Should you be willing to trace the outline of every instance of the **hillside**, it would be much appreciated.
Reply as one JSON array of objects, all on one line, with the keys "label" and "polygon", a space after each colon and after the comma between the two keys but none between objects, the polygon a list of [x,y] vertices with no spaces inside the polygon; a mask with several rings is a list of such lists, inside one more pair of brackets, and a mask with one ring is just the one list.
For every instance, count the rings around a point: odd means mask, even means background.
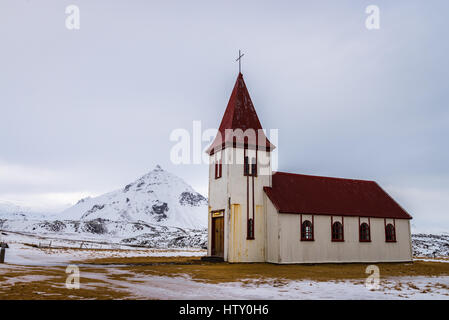
[{"label": "hillside", "polygon": [[154,170],[118,190],[93,198],[86,198],[81,200],[74,206],[61,213],[60,220],[80,220],[85,221],[99,219],[104,219],[114,221],[136,222],[141,221],[159,225],[194,229],[207,227],[207,199],[196,191],[180,178],[164,170],[158,165]]},{"label": "hillside", "polygon": [[27,234],[33,234],[48,239],[54,238],[59,239],[88,240],[144,246],[156,248],[205,247],[207,240],[207,199],[180,178],[164,170],[160,166],[156,166],[154,170],[118,190],[101,195],[97,197],[81,199],[76,205],[58,214],[47,215],[34,212],[28,209],[9,203],[0,204],[0,229]]}]

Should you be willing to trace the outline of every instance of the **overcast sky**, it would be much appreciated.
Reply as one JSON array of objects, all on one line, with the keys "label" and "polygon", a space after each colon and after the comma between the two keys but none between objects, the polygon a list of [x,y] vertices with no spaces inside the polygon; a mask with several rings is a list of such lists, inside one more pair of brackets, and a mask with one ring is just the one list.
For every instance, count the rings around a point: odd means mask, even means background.
[{"label": "overcast sky", "polygon": [[[97,195],[120,188],[151,170],[157,164],[183,178],[200,192],[207,194],[207,165],[173,165],[170,160],[170,133],[179,127],[192,131],[192,121],[200,120],[204,129],[218,127],[237,76],[239,66],[234,62],[240,48],[244,51],[243,74],[262,124],[267,129],[279,129],[279,171],[375,180],[414,217],[412,224],[418,231],[449,231],[449,121],[448,98],[449,52],[448,1],[333,1],[224,1],[26,0],[0,0],[0,201],[8,201],[52,211],[59,210],[87,195]],[[65,8],[72,3],[80,8],[80,30],[67,30]],[[380,9],[380,30],[368,30],[365,26],[367,5],[377,5]]]}]

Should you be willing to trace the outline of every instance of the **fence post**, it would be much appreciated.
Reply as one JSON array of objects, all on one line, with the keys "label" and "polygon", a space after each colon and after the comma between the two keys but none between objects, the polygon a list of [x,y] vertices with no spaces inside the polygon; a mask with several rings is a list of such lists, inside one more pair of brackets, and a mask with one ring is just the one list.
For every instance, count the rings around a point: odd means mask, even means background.
[{"label": "fence post", "polygon": [[7,243],[2,242],[1,244],[0,242],[0,263],[4,263],[5,258],[6,248],[10,248],[9,247],[7,244]]}]

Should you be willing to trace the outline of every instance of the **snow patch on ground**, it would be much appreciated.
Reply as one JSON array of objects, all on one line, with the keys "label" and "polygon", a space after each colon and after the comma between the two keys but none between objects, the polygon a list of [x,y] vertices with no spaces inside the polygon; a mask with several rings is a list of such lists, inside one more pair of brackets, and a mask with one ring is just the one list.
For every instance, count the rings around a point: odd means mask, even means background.
[{"label": "snow patch on ground", "polygon": [[[379,290],[372,290],[366,287],[363,282],[350,280],[321,282],[309,280],[297,281],[280,281],[276,279],[260,281],[250,280],[239,282],[221,283],[217,284],[195,281],[188,277],[145,276],[137,274],[132,274],[124,280],[113,280],[102,274],[96,278],[110,283],[116,287],[120,287],[137,299],[182,299],[193,300],[228,299],[232,300],[261,299],[273,300],[278,299],[335,299],[339,300],[358,299],[449,299],[449,277],[436,277],[432,278],[420,277],[411,278],[407,277],[390,278],[382,280]],[[118,269],[108,269],[108,273],[118,275],[129,274],[128,272]]]},{"label": "snow patch on ground", "polygon": [[17,283],[25,282],[29,282],[44,281],[54,278],[55,277],[50,276],[32,275],[22,275],[24,276],[8,277],[7,276],[7,280],[2,282],[2,286],[11,285],[13,285]]}]

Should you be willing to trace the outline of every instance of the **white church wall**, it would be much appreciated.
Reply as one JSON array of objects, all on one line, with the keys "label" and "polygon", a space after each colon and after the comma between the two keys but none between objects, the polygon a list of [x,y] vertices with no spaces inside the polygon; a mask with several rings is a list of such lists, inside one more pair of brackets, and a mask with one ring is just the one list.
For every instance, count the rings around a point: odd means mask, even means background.
[{"label": "white church wall", "polygon": [[[229,192],[232,207],[229,227],[228,242],[228,249],[227,261],[232,262],[262,262],[266,260],[266,249],[265,245],[266,241],[266,220],[264,206],[264,194],[263,187],[269,185],[269,178],[271,174],[271,168],[266,176],[258,174],[258,177],[244,176],[243,172],[244,166],[243,162],[244,150],[240,148],[226,148],[226,156],[228,161],[233,163],[228,165],[229,177]],[[247,240],[247,208],[249,208],[249,213],[251,217],[253,213],[253,178],[254,180],[254,240]],[[269,153],[257,150],[258,172],[260,172],[260,163],[269,163]],[[255,150],[248,150],[248,157],[255,157]],[[247,199],[248,189],[250,194]],[[237,164],[235,159],[238,159]]]},{"label": "white church wall", "polygon": [[211,208],[211,210],[222,210],[226,209],[227,201],[228,185],[229,177],[228,168],[224,163],[222,166],[222,174],[221,178],[215,179],[215,162],[218,155],[214,155],[210,157],[209,172],[209,205]]},{"label": "white church wall", "polygon": [[[396,224],[397,242],[391,243],[385,241],[385,236],[384,219],[380,218],[371,218],[371,242],[359,242],[359,222],[358,217],[344,217],[344,242],[333,242],[331,239],[331,216],[314,215],[314,241],[301,241],[300,234],[300,214],[284,214],[280,213],[278,221],[280,238],[279,240],[280,256],[279,263],[300,263],[341,262],[375,262],[412,261],[411,250],[409,220],[401,219],[396,219]],[[334,221],[341,219],[341,217],[333,216]]]},{"label": "white church wall", "polygon": [[273,204],[265,194],[264,199],[264,203],[266,210],[266,231],[267,229],[266,244],[267,251],[266,258],[266,262],[275,263],[279,263],[279,231],[278,214],[277,210]]},{"label": "white church wall", "polygon": [[[225,210],[224,219],[224,235],[228,234],[227,233],[229,216],[227,205],[228,183],[229,180],[227,167],[224,163],[222,166],[222,174],[221,178],[215,179],[215,165],[216,161],[222,158],[224,151],[220,151],[210,157],[209,164],[209,181],[208,200],[209,204],[208,221],[208,255],[212,254],[211,250],[212,248],[212,237],[211,233],[212,229],[212,211],[221,210]],[[224,242],[225,249],[224,253],[226,254],[226,238]]]}]

